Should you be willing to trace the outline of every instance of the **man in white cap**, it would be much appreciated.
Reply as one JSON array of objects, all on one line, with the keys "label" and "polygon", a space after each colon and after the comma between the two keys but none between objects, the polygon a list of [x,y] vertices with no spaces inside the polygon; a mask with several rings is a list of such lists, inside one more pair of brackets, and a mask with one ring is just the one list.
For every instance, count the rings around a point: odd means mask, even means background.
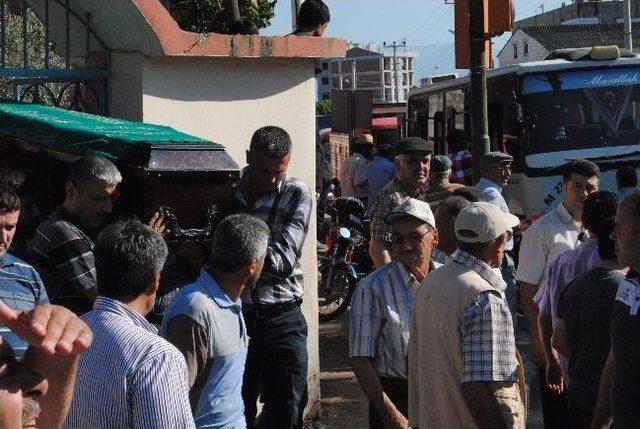
[{"label": "man in white cap", "polygon": [[377,270],[361,281],[354,293],[351,304],[350,347],[351,364],[361,386],[370,401],[369,410],[370,428],[407,428],[407,374],[406,361],[410,324],[415,294],[419,284],[427,274],[439,266],[430,260],[432,249],[436,247],[438,240],[434,216],[428,203],[409,197],[386,216],[386,221],[391,224],[391,252],[393,260]]},{"label": "man in white cap", "polygon": [[367,208],[368,186],[368,165],[373,149],[373,138],[371,134],[363,134],[355,140],[353,147],[353,153],[345,161],[341,182],[342,196],[347,197],[355,197],[361,200]]},{"label": "man in white cap", "polygon": [[506,287],[499,270],[505,246],[511,237],[511,229],[519,223],[518,218],[487,202],[476,202],[462,209],[455,222],[455,231],[458,247],[449,263],[428,276],[417,291],[410,334],[409,355],[409,426],[423,428],[525,428],[525,408],[522,401],[524,380],[517,356],[511,315],[504,296]]}]

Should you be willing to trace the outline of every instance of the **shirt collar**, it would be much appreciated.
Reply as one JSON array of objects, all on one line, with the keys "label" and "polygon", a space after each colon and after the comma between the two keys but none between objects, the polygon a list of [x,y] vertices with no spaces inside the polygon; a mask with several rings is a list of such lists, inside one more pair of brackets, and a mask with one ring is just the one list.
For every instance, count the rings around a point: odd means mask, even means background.
[{"label": "shirt collar", "polygon": [[98,296],[93,307],[95,311],[113,313],[130,320],[132,324],[153,333],[157,334],[158,330],[141,315],[120,301],[104,296]]},{"label": "shirt collar", "polygon": [[[398,271],[403,279],[405,280],[404,285],[407,286],[413,283],[419,284],[420,283],[410,271],[404,265],[397,261],[393,261],[392,263],[395,263]],[[432,260],[430,262],[429,274],[430,273],[437,268],[443,265]]]},{"label": "shirt collar", "polygon": [[231,308],[235,307],[236,309],[241,310],[242,306],[241,300],[232,301],[220,286],[212,275],[208,273],[206,269],[202,269],[199,277],[198,282],[202,284],[209,294],[212,300],[221,308]]},{"label": "shirt collar", "polygon": [[563,223],[573,223],[574,219],[565,206],[564,203],[560,203],[556,209],[556,212],[558,216]]},{"label": "shirt collar", "polygon": [[493,181],[485,177],[481,177],[477,185],[481,187],[489,187],[496,188],[501,194],[502,192],[502,187]]},{"label": "shirt collar", "polygon": [[458,249],[452,253],[452,259],[456,262],[475,272],[492,286],[500,292],[504,292],[507,286],[504,280],[485,262],[461,250]]},{"label": "shirt collar", "polygon": [[[246,201],[242,193],[240,185],[244,183],[248,179],[248,175],[246,174],[249,170],[249,166],[246,166],[242,171],[240,180],[235,185],[234,195],[237,199],[241,201],[246,205]],[[285,174],[285,177],[273,188],[264,194],[257,199],[263,198],[262,197],[267,194],[279,194],[283,192],[285,182],[289,176]]]},{"label": "shirt collar", "polygon": [[5,256],[0,257],[0,267],[2,268],[6,268],[14,265],[16,261],[17,258],[7,252],[3,255]]},{"label": "shirt collar", "polygon": [[418,197],[422,195],[424,193],[419,189],[413,189],[411,188],[403,181],[397,176],[394,179],[394,184],[397,189],[400,190],[413,197]]}]

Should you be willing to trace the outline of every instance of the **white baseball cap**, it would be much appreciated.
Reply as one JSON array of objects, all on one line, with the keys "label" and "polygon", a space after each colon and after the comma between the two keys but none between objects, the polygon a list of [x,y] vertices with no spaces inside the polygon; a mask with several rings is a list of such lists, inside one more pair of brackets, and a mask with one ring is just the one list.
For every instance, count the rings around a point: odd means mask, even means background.
[{"label": "white baseball cap", "polygon": [[387,215],[385,219],[388,224],[391,224],[393,221],[402,217],[413,217],[428,224],[435,229],[435,218],[430,206],[428,203],[414,198],[408,198],[398,205]]},{"label": "white baseball cap", "polygon": [[509,213],[506,213],[496,206],[487,202],[476,202],[468,205],[460,212],[455,221],[455,235],[458,240],[468,243],[486,243],[494,240],[506,232],[520,224],[519,218]]}]

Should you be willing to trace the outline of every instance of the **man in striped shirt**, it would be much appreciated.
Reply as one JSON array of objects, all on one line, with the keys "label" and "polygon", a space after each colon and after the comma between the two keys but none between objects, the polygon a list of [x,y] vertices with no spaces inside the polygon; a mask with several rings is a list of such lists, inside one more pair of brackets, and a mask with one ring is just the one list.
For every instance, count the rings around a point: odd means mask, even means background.
[{"label": "man in striped shirt", "polygon": [[106,429],[117,428],[153,429],[162,428],[195,428],[189,402],[187,369],[184,357],[175,347],[158,335],[155,327],[144,318],[153,308],[163,266],[168,252],[166,244],[160,236],[138,221],[117,222],[105,228],[99,236],[95,247],[98,294],[93,310],[82,316],[95,334],[95,342],[80,360],[75,391],[66,425],[68,429],[102,428]]},{"label": "man in striped shirt", "polygon": [[97,156],[85,156],[71,166],[65,188],[66,196],[64,203],[50,214],[48,218],[38,227],[33,242],[31,260],[41,274],[52,302],[66,307],[79,314],[89,311],[96,296],[96,276],[92,237],[103,225],[111,213],[118,186],[122,179],[121,175],[116,166],[107,159]]},{"label": "man in striped shirt", "polygon": [[369,418],[370,428],[407,428],[407,396],[408,392],[406,360],[408,351],[409,331],[415,293],[420,283],[428,273],[440,265],[431,261],[431,254],[438,241],[438,234],[435,228],[435,220],[428,203],[413,198],[409,198],[393,209],[386,219],[391,225],[391,247],[394,260],[375,271],[359,283],[351,301],[350,346],[351,364],[361,386],[369,401]]},{"label": "man in striped shirt", "polygon": [[[306,184],[286,174],[291,156],[291,138],[284,129],[273,126],[267,126],[257,130],[252,137],[247,157],[248,165],[235,189],[233,197],[233,208],[235,213],[248,213],[266,222],[270,229],[269,243],[262,273],[256,288],[243,294],[243,309],[250,340],[244,379],[243,392],[248,427],[271,428],[301,428],[307,395],[307,324],[300,308],[303,297],[303,274],[301,262],[302,252],[309,226],[312,204],[312,198]],[[256,421],[258,395],[264,404],[260,420]]]},{"label": "man in striped shirt", "polygon": [[[21,200],[14,190],[5,186],[0,188],[0,299],[13,310],[24,311],[32,311],[37,305],[49,303],[43,284],[34,268],[30,266],[8,252],[11,246],[13,238],[16,232],[21,206]],[[0,322],[0,334],[11,347],[18,358],[23,358],[27,348],[27,342],[16,335],[7,327]]]}]

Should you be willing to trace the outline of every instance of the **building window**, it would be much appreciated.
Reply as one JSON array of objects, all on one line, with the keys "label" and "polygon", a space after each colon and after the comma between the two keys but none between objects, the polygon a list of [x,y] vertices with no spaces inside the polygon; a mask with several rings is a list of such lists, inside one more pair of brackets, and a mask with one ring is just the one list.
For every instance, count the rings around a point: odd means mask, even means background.
[{"label": "building window", "polygon": [[330,100],[331,96],[331,94],[327,92],[326,92],[322,94],[322,99],[325,100]]},{"label": "building window", "polygon": [[517,59],[518,57],[518,48],[517,44],[513,44],[513,55],[514,59]]},{"label": "building window", "polygon": [[324,85],[329,85],[329,78],[327,77],[322,77],[321,80],[321,84]]},{"label": "building window", "polygon": [[524,56],[528,56],[529,50],[528,46],[528,42],[525,41],[523,47],[523,54]]},{"label": "building window", "polygon": [[328,70],[329,64],[328,62],[323,62],[322,65],[322,69],[324,70]]}]

